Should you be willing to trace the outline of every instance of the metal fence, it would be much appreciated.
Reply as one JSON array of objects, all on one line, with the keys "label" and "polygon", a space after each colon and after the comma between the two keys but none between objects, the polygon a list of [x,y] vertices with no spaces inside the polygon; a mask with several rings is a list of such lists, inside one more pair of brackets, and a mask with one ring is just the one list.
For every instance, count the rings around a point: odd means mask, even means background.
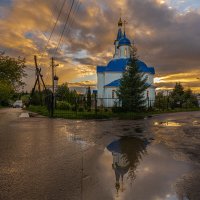
[{"label": "metal fence", "polygon": [[[50,116],[51,117],[72,118],[70,119],[77,118],[84,118],[88,119],[99,118],[109,118],[116,115],[113,113],[118,113],[123,109],[119,109],[122,107],[122,102],[117,98],[99,98],[95,95],[92,96],[91,99],[86,99],[88,98],[84,96],[76,97],[71,97],[64,101],[62,101],[56,97],[54,98],[52,94],[50,94],[45,97],[45,104]],[[146,100],[146,108],[147,110],[153,108],[154,102],[153,100],[147,99]],[[129,112],[129,115],[136,115],[133,113]],[[131,118],[131,116],[128,117]]]},{"label": "metal fence", "polygon": [[36,106],[32,108],[32,111],[41,114],[51,117],[65,118],[72,119],[78,119],[82,118],[84,119],[105,118],[109,118],[117,116],[123,116],[129,118],[133,118],[137,113],[137,115],[146,113],[146,115],[151,115],[149,114],[153,112],[147,112],[150,111],[159,111],[163,112],[171,110],[175,110],[177,111],[181,110],[185,110],[198,109],[192,105],[190,101],[180,102],[176,102],[177,106],[173,104],[168,96],[162,98],[156,97],[156,100],[152,100],[148,98],[145,99],[145,106],[146,108],[142,110],[138,109],[139,113],[129,112],[125,112],[124,105],[135,105],[128,102],[122,106],[122,102],[117,98],[98,98],[97,95],[93,95],[89,98],[85,95],[64,96],[64,97],[53,96],[52,92],[46,92],[41,95],[37,94],[30,99],[30,104]]}]

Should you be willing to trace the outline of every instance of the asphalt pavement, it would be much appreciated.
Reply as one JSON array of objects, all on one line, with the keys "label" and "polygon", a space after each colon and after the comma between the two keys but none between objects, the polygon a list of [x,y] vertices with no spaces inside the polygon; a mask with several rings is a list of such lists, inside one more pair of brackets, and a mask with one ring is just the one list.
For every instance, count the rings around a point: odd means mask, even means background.
[{"label": "asphalt pavement", "polygon": [[179,113],[159,115],[148,119],[134,121],[124,120],[75,120],[51,119],[39,116],[35,117],[25,118],[20,117],[21,113],[27,112],[20,109],[8,108],[4,109],[0,109],[0,200],[110,200],[114,199],[125,200],[177,200],[181,199],[200,200],[200,112]]}]

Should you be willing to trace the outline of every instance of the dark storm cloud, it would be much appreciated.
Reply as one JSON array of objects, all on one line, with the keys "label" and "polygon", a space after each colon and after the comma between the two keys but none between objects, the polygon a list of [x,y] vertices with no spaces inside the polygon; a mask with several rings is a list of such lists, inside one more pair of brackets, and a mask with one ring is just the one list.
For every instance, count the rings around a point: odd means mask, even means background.
[{"label": "dark storm cloud", "polygon": [[[199,72],[200,62],[200,28],[199,24],[200,20],[200,14],[196,11],[192,11],[181,15],[174,9],[169,9],[167,5],[158,3],[158,0],[128,0],[120,1],[110,0],[109,2],[106,0],[97,1],[89,0],[82,0],[82,3],[75,17],[72,17],[74,24],[70,19],[70,25],[64,33],[60,48],[55,54],[55,51],[72,1],[68,0],[66,3],[50,42],[46,50],[43,54],[47,54],[43,60],[49,67],[49,58],[56,54],[57,60],[62,66],[57,72],[62,76],[60,80],[72,81],[73,79],[84,77],[84,73],[95,74],[95,65],[104,65],[112,58],[114,50],[113,44],[116,37],[117,29],[117,22],[119,18],[121,9],[123,18],[128,20],[128,24],[126,30],[127,36],[134,41],[137,48],[139,58],[144,61],[150,66],[155,66],[158,77],[179,73],[189,73],[193,71]],[[54,0],[36,0],[31,2],[31,8],[29,5],[30,1],[25,1],[15,0],[10,8],[4,6],[4,11],[6,18],[0,19],[0,29],[1,33],[4,37],[0,36],[0,48],[13,55],[17,55],[25,56],[31,66],[34,54],[44,51],[47,41],[57,17],[63,1],[58,0],[56,4]],[[83,52],[81,56],[79,52]]]},{"label": "dark storm cloud", "polygon": [[[127,0],[124,6],[124,15],[128,20],[127,34],[134,39],[137,47],[140,59],[144,59],[148,64],[156,67],[158,74],[174,73],[192,70],[200,66],[199,62],[200,48],[200,26],[198,25],[200,20],[200,14],[193,12],[180,16],[175,10],[171,10],[165,5],[161,5],[152,1]],[[90,9],[87,4],[81,7],[79,15],[79,20],[75,22],[75,29],[72,34],[73,42],[71,46],[71,51],[74,52],[78,49],[87,49],[91,56],[96,57],[96,54],[103,51],[113,53],[113,42],[116,36],[117,27],[116,22],[119,16],[119,9],[116,4],[105,4],[105,1],[101,1],[101,7],[97,7],[97,3],[92,3],[96,12],[94,16],[90,16]],[[153,33],[147,35],[148,30]],[[82,59],[83,63],[81,64],[85,64],[85,59]],[[97,65],[100,63],[92,63]],[[77,31],[80,34],[76,34]]]},{"label": "dark storm cloud", "polygon": [[12,2],[12,0],[0,0],[0,6],[7,6],[11,4]]},{"label": "dark storm cloud", "polygon": [[95,65],[96,64],[94,60],[90,58],[75,58],[74,60],[81,63],[85,65]]},{"label": "dark storm cloud", "polygon": [[[134,19],[137,23],[137,28],[152,31],[152,35],[146,36],[145,32],[135,35],[135,40],[139,51],[140,57],[145,59],[149,63],[152,65],[157,66],[157,70],[158,74],[170,73],[174,73],[192,70],[200,68],[200,61],[199,57],[200,53],[200,26],[198,25],[200,20],[200,16],[197,12],[193,12],[183,15],[179,15],[173,10],[168,9],[168,7],[164,5],[154,4],[150,1],[138,1],[140,0],[131,1],[129,0],[128,2],[132,10],[130,18]],[[135,27],[132,27],[133,32]]]}]

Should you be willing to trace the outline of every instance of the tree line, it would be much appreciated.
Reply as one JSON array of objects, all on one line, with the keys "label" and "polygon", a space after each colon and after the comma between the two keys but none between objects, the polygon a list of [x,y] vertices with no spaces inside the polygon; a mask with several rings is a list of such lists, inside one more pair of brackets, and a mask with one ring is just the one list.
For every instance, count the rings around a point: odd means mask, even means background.
[{"label": "tree line", "polygon": [[17,93],[19,93],[19,89],[23,87],[25,84],[22,80],[22,78],[26,76],[25,71],[25,59],[20,57],[16,58],[12,58],[8,56],[7,57],[4,53],[0,53],[0,105],[6,106],[9,105],[9,100],[17,98]]},{"label": "tree line", "polygon": [[154,107],[162,110],[171,109],[181,108],[179,109],[186,108],[195,108],[199,107],[199,105],[198,100],[196,96],[192,91],[191,89],[186,89],[186,91],[181,83],[176,83],[175,87],[174,88],[171,92],[167,92],[167,94],[164,94],[164,92],[158,92],[158,95],[157,93]]},{"label": "tree line", "polygon": [[[143,77],[144,74],[140,72],[136,63],[138,59],[137,57],[135,48],[132,48],[131,56],[126,69],[121,80],[120,86],[117,92],[117,96],[121,103],[121,107],[114,107],[112,111],[134,112],[138,112],[146,110],[144,95],[144,93],[147,88],[146,81]],[[7,56],[3,53],[0,53],[0,105],[8,105],[10,100],[19,98],[19,89],[22,88],[26,84],[21,80],[26,76],[25,72],[26,62],[24,58],[18,57],[17,59]],[[181,83],[176,83],[175,87],[171,92],[166,95],[162,92],[158,92],[153,108],[161,110],[181,108],[195,108],[199,106],[197,98],[190,88],[185,90]],[[57,109],[74,110],[83,110],[90,111],[95,100],[95,95],[91,93],[90,87],[87,88],[86,94],[79,94],[74,90],[70,90],[66,82],[57,88],[55,96],[57,103]],[[30,95],[26,93],[21,94],[21,98],[26,105],[29,105],[31,99],[31,104],[36,105],[46,105],[46,97],[52,94],[51,90],[41,92],[43,93],[41,95],[37,90],[33,95],[30,100]]]}]

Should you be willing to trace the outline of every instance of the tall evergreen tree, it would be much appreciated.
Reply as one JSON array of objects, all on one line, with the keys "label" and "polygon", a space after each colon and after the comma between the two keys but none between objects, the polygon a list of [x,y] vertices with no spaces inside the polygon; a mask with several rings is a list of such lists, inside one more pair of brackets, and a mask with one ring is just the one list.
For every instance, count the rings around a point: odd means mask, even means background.
[{"label": "tall evergreen tree", "polygon": [[145,102],[144,93],[147,88],[146,83],[146,78],[144,78],[144,74],[140,72],[137,63],[136,49],[133,46],[132,50],[130,60],[128,63],[126,70],[123,74],[123,76],[120,82],[120,86],[118,92],[117,90],[117,94],[119,98],[122,103],[122,107],[124,111],[132,111],[136,112],[140,111],[145,108]]},{"label": "tall evergreen tree", "polygon": [[172,109],[175,108],[182,108],[182,106],[184,102],[184,88],[181,83],[176,83],[176,84],[170,96],[170,104]]},{"label": "tall evergreen tree", "polygon": [[193,93],[191,89],[187,89],[184,93],[184,100],[183,107],[188,108],[199,107],[197,96]]},{"label": "tall evergreen tree", "polygon": [[91,109],[92,102],[91,95],[91,91],[90,87],[88,87],[87,92],[87,108],[90,109]]},{"label": "tall evergreen tree", "polygon": [[168,96],[165,96],[163,92],[158,92],[158,94],[156,96],[154,106],[155,108],[164,110],[167,109],[168,109],[169,105],[169,100]]}]

